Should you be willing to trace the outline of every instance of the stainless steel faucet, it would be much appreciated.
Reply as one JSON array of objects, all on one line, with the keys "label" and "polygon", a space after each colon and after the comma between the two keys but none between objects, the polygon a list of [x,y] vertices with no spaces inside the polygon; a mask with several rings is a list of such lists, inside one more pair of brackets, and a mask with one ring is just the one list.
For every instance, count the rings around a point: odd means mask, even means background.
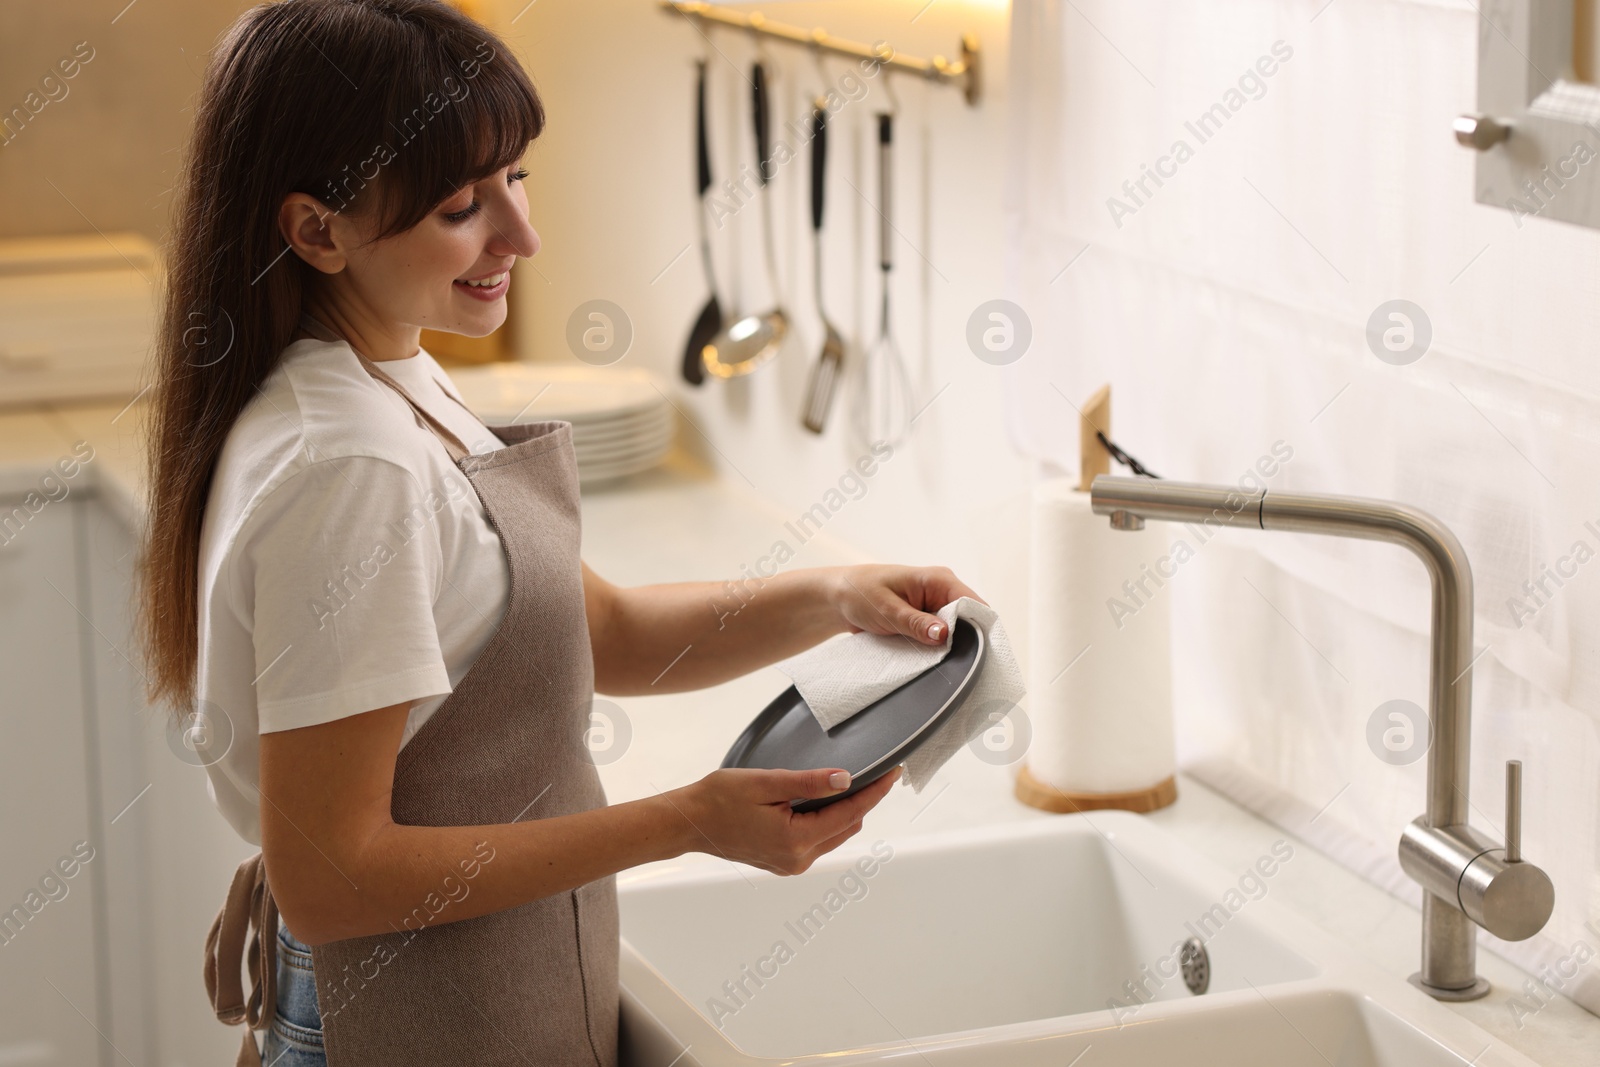
[{"label": "stainless steel faucet", "polygon": [[1430,716],[1426,812],[1403,829],[1398,848],[1399,864],[1423,889],[1421,967],[1410,982],[1439,1000],[1464,1001],[1486,996],[1490,984],[1475,973],[1475,923],[1506,940],[1524,940],[1542,929],[1553,911],[1555,889],[1546,873],[1520,856],[1521,762],[1507,762],[1506,842],[1503,847],[1468,825],[1473,631],[1473,584],[1469,562],[1456,536],[1434,517],[1409,506],[1375,499],[1275,492],[1143,478],[1098,476],[1091,485],[1091,509],[1120,530],[1142,529],[1146,519],[1267,530],[1286,530],[1397,543],[1411,550],[1427,566],[1432,586]]}]

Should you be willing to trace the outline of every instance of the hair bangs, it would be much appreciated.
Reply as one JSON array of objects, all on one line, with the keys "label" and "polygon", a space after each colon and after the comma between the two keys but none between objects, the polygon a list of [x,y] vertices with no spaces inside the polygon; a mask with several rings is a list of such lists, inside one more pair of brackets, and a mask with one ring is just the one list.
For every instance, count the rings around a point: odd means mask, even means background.
[{"label": "hair bangs", "polygon": [[525,71],[496,39],[451,34],[417,41],[416,61],[392,76],[383,144],[390,163],[380,167],[376,185],[379,214],[378,237],[391,236],[413,227],[435,207],[464,186],[517,162],[543,130],[545,118],[541,102]]}]

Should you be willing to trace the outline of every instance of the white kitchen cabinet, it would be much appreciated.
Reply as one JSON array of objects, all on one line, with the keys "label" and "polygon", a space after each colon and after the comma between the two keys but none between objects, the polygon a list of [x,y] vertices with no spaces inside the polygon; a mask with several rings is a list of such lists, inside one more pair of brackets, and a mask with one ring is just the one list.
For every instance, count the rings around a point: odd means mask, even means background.
[{"label": "white kitchen cabinet", "polygon": [[[205,770],[177,758],[167,744],[169,729],[164,710],[147,707],[133,642],[135,537],[120,513],[92,496],[86,509],[92,594],[96,629],[92,646],[103,739],[101,769],[107,819],[117,819],[108,833],[112,884],[107,961],[113,976],[110,1019],[119,1032],[118,1043],[138,1066],[193,1067],[234,1062],[242,1030],[218,1023],[207,1001],[201,973],[205,935],[239,863],[256,850],[239,839],[216,809],[207,792]],[[144,1042],[148,1052],[142,1057],[123,1045],[123,1037]]]},{"label": "white kitchen cabinet", "polygon": [[[4,732],[0,734],[0,946],[0,1063],[93,1065],[110,1062],[96,1029],[105,1024],[101,880],[105,867],[105,841],[92,831],[94,737],[89,727],[81,646],[83,579],[79,531],[84,503],[70,497],[48,505],[28,520],[0,550],[0,678],[4,678]],[[80,841],[94,853],[66,879],[56,865],[88,855]],[[18,501],[0,501],[7,514]]]},{"label": "white kitchen cabinet", "polygon": [[78,619],[90,722],[97,739],[98,766],[90,774],[98,800],[96,823],[103,845],[97,862],[106,892],[102,915],[105,1018],[108,1034],[117,1046],[110,1063],[157,1064],[156,1026],[156,987],[152,980],[150,842],[153,831],[150,800],[155,788],[142,735],[148,732],[148,715],[142,712],[142,670],[134,650],[133,569],[136,547],[131,530],[91,492],[80,507],[79,544],[85,568],[84,618]]},{"label": "white kitchen cabinet", "polygon": [[[145,705],[142,667],[135,646],[135,536],[119,512],[85,486],[43,509],[0,541],[0,672],[5,730],[0,735],[0,913],[27,906],[30,890],[43,902],[36,915],[13,919],[16,934],[0,925],[0,1066],[129,1064],[178,1067],[233,1062],[241,1031],[217,1024],[206,1000],[200,971],[206,930],[238,863],[254,850],[237,839],[209,801],[202,769],[181,762],[168,750],[162,713]],[[39,884],[81,840],[94,852],[51,901]],[[20,502],[0,496],[0,523]]]}]

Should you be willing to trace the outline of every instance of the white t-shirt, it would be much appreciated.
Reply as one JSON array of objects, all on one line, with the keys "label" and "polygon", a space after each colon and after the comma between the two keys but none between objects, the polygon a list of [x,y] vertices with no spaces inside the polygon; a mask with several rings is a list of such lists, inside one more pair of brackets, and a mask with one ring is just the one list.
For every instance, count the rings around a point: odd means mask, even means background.
[{"label": "white t-shirt", "polygon": [[[405,744],[458,683],[502,619],[509,593],[509,573],[502,546],[474,490],[438,439],[393,389],[370,376],[347,343],[306,339],[293,342],[231,429],[220,454],[205,511],[200,550],[198,695],[210,720],[198,752],[207,767],[211,798],[245,840],[260,844],[258,734],[298,728],[413,700],[401,745]],[[459,394],[432,356],[421,350],[410,358],[379,365],[476,454],[505,446],[458,402]]]}]

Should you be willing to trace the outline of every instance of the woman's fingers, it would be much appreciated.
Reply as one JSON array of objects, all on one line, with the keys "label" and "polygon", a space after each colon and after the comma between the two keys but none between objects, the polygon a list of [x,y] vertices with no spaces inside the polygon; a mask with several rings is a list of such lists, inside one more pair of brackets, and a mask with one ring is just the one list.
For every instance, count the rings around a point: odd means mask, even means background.
[{"label": "woman's fingers", "polygon": [[810,862],[834,850],[858,833],[863,827],[863,820],[857,820],[840,833],[821,842],[813,851],[810,857]]},{"label": "woman's fingers", "polygon": [[844,580],[847,593],[840,605],[844,620],[853,631],[865,631],[877,634],[900,634],[925,644],[939,644],[948,638],[947,629],[936,614],[944,606],[962,597],[969,597],[981,603],[988,603],[946,567],[918,567],[866,564],[847,569]]},{"label": "woman's fingers", "polygon": [[751,782],[751,798],[757,802],[774,804],[795,799],[816,799],[838,794],[850,786],[850,776],[847,770],[835,767],[799,770],[744,768],[728,769],[732,773],[747,776]]},{"label": "woman's fingers", "polygon": [[936,567],[925,570],[923,587],[925,592],[924,606],[942,607],[951,602],[964,596],[988,604],[979,595],[959,579],[950,569],[943,567]]},{"label": "woman's fingers", "polygon": [[[923,589],[915,572],[908,572],[901,584],[883,579],[865,587],[865,609],[855,614],[854,624],[869,632],[881,635],[900,634],[922,643],[939,644],[944,638],[942,621],[932,612],[921,609],[928,604],[919,595]],[[935,626],[940,627],[936,635],[929,628]]]},{"label": "woman's fingers", "polygon": [[901,633],[914,639],[933,645],[941,644],[946,636],[944,623],[936,614],[919,610],[902,601],[891,609],[897,612],[897,626]]},{"label": "woman's fingers", "polygon": [[933,585],[934,575],[929,569],[903,568],[882,582],[878,610],[886,620],[891,620],[896,631],[915,640],[929,644],[941,644],[946,636],[944,625],[935,612],[947,602],[938,598],[943,590]]},{"label": "woman's fingers", "polygon": [[836,835],[852,823],[858,821],[884,797],[901,775],[903,768],[898,766],[864,788],[817,811],[793,816],[797,820],[806,820],[812,824],[805,829],[810,833],[823,839]]}]

